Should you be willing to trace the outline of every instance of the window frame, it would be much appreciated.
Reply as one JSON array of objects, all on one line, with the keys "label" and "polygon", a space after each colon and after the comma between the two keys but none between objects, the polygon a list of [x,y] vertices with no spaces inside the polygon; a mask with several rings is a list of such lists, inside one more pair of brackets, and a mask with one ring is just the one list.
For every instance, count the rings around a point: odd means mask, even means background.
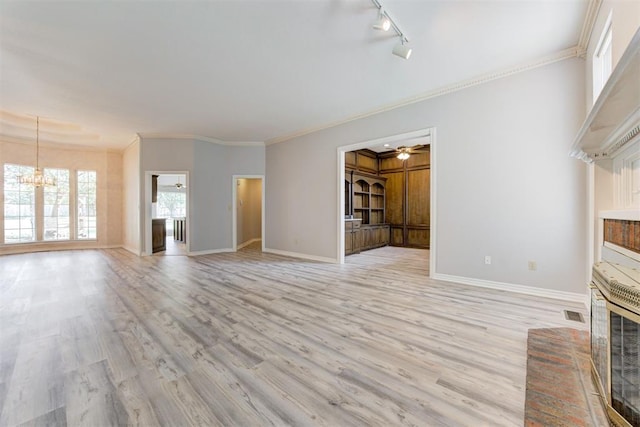
[{"label": "window frame", "polygon": [[[21,224],[23,220],[22,214],[22,206],[30,206],[20,203],[23,188],[30,188],[25,184],[20,184],[18,180],[23,173],[34,173],[35,169],[33,166],[10,163],[3,163],[3,204],[2,209],[3,213],[2,222],[2,243],[7,245],[24,244],[34,243],[38,241],[38,223],[37,200],[37,189],[34,188],[27,193],[32,193],[31,198],[31,215],[32,223],[31,230],[32,240],[21,240],[22,230]],[[18,241],[7,242],[6,224],[7,220],[7,195],[7,176],[6,174],[7,166],[17,167],[20,173],[15,175],[14,179],[17,181],[17,190],[9,190],[12,191],[17,191],[18,201],[17,207],[18,209]],[[8,230],[16,230],[14,227]],[[23,169],[29,169],[29,172]]]},{"label": "window frame", "polygon": [[[75,202],[75,214],[76,218],[75,227],[76,240],[86,241],[97,240],[98,236],[98,172],[94,170],[79,169],[75,171],[76,187]],[[93,218],[94,226],[85,226],[89,230],[94,230],[94,234],[92,237],[90,232],[88,232],[87,237],[81,237],[81,230],[80,225],[81,221],[87,219],[87,223],[92,216],[86,215],[81,215],[80,208],[80,198],[84,195],[89,193],[80,192],[80,187],[81,183],[80,178],[80,173],[93,173],[94,177],[93,202],[95,216]]]},{"label": "window frame", "polygon": [[595,49],[592,58],[592,90],[593,88],[592,104],[595,104],[613,70],[613,56],[612,58],[613,39],[612,14],[610,13],[606,21]]},{"label": "window frame", "polygon": [[[51,171],[59,171],[56,174],[56,197],[58,198],[60,194],[60,185],[62,182],[66,182],[67,189],[66,194],[67,201],[66,205],[68,214],[68,224],[66,228],[67,236],[66,238],[47,238],[47,233],[48,229],[47,224],[47,219],[50,218],[47,214],[47,197],[48,189],[53,187],[42,187],[43,197],[42,209],[43,211],[42,221],[43,225],[43,233],[41,242],[55,242],[72,240],[73,235],[72,230],[73,218],[71,214],[72,209],[71,194],[71,170],[63,168],[43,168],[43,174],[51,173]],[[56,237],[61,228],[58,220],[59,216],[56,215]],[[67,177],[66,181],[60,178],[60,172],[66,172]]]},{"label": "window frame", "polygon": [[[99,178],[98,169],[82,169],[59,167],[42,168],[44,174],[49,170],[61,170],[68,171],[68,193],[69,231],[68,238],[60,239],[45,239],[45,187],[36,187],[32,189],[33,195],[33,202],[32,207],[34,222],[32,240],[12,241],[7,243],[5,203],[6,198],[5,191],[6,186],[5,165],[10,165],[22,168],[30,168],[32,172],[36,168],[31,165],[18,164],[11,162],[3,162],[2,167],[2,173],[0,177],[3,189],[2,204],[0,211],[0,246],[30,245],[37,244],[53,245],[74,242],[79,242],[97,241],[100,227],[98,223],[99,213],[99,194],[100,190],[98,186]],[[79,224],[78,207],[79,202],[78,197],[79,193],[78,172],[93,172],[95,179],[95,184],[93,193],[95,214],[93,227],[94,233],[85,238],[80,238],[77,233]]]}]

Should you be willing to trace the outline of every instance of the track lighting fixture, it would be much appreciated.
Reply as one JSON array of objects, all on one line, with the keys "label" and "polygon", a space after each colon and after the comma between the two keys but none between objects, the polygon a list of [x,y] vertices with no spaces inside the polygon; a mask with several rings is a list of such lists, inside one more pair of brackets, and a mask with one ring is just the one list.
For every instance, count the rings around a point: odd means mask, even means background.
[{"label": "track lighting fixture", "polygon": [[412,53],[412,49],[404,44],[404,37],[403,39],[401,35],[401,41],[393,48],[392,53],[395,55],[404,59],[408,59]]},{"label": "track lighting fixture", "polygon": [[375,22],[373,26],[374,29],[384,31],[388,31],[391,27],[391,21],[387,15],[380,9],[378,18]]},{"label": "track lighting fixture", "polygon": [[372,28],[379,30],[387,31],[392,28],[400,38],[400,42],[393,48],[392,53],[395,55],[404,59],[408,59],[412,53],[412,49],[405,44],[409,42],[408,38],[405,34],[399,27],[396,22],[392,19],[386,10],[384,10],[380,0],[372,0],[372,2],[378,10],[378,18]]}]

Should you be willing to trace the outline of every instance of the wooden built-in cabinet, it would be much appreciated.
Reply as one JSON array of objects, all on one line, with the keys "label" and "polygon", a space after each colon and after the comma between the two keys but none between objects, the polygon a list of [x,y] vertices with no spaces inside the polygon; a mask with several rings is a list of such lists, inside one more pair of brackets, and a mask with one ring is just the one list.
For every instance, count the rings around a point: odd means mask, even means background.
[{"label": "wooden built-in cabinet", "polygon": [[385,217],[385,193],[384,180],[364,177],[365,176],[354,175],[352,186],[353,192],[353,214],[354,218],[361,219],[363,224],[380,224],[384,223]]},{"label": "wooden built-in cabinet", "polygon": [[345,255],[388,245],[389,241],[389,226],[385,221],[385,189],[386,179],[377,175],[378,167],[378,159],[376,153],[365,150],[346,153],[345,163],[346,167],[345,180],[345,231]]},{"label": "wooden built-in cabinet", "polygon": [[157,219],[153,218],[152,221],[152,253],[154,253],[166,250],[166,219]]},{"label": "wooden built-in cabinet", "polygon": [[422,248],[430,248],[430,148],[426,146],[412,152],[409,158],[404,161],[397,158],[397,152],[379,153],[366,150],[345,153],[345,214],[361,220],[359,241],[362,248],[372,248],[386,245]]},{"label": "wooden built-in cabinet", "polygon": [[359,253],[362,249],[362,239],[361,224],[361,220],[357,219],[345,219],[345,255],[349,255],[355,253]]},{"label": "wooden built-in cabinet", "polygon": [[360,233],[358,237],[352,236],[350,243],[357,242],[347,253],[353,253],[386,245],[422,248],[430,248],[430,153],[428,145],[412,152],[409,158],[405,161],[398,159],[396,152],[378,153],[367,150],[361,150],[345,153],[345,216],[361,220],[361,224],[357,232],[350,230],[351,234]]},{"label": "wooden built-in cabinet", "polygon": [[158,181],[159,175],[152,175],[152,203],[156,203],[157,201],[158,185]]}]

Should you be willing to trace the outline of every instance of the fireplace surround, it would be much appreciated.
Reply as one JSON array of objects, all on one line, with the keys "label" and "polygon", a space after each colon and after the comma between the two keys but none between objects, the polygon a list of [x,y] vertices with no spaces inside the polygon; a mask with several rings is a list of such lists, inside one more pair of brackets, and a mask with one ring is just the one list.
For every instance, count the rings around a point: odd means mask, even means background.
[{"label": "fireplace surround", "polygon": [[590,258],[594,260],[590,290],[591,326],[591,357],[593,377],[611,423],[617,426],[640,426],[640,29],[637,29],[616,65],[576,137],[570,154],[590,164],[589,172],[592,182],[589,206],[593,221],[588,232]]},{"label": "fireplace surround", "polygon": [[593,376],[610,420],[615,426],[640,426],[640,271],[634,268],[604,261],[595,264],[593,268],[593,279],[591,285],[591,352]]}]

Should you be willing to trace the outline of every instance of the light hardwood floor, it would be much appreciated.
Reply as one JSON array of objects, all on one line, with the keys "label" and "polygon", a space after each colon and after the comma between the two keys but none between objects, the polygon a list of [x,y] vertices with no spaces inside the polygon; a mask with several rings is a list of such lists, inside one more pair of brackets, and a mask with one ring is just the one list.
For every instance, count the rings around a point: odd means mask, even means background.
[{"label": "light hardwood floor", "polygon": [[348,257],[345,265],[324,264],[261,253],[253,248],[237,253],[194,257],[137,257],[123,250],[49,252],[0,257],[0,425],[171,425],[175,426],[198,425],[260,426],[265,425],[387,426],[396,425],[435,426],[522,426],[524,409],[527,329],[556,326],[586,328],[585,324],[566,321],[561,310],[568,308],[584,312],[582,306],[554,300],[428,280],[428,251],[387,247]]}]

